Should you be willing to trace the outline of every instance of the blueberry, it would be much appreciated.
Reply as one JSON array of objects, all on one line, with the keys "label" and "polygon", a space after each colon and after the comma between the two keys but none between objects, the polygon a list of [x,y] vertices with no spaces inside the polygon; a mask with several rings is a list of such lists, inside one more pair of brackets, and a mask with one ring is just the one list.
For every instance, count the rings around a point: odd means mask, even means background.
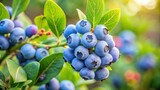
[{"label": "blueberry", "polygon": [[125,43],[133,43],[135,39],[136,36],[135,35],[132,31],[126,30],[122,32],[118,35],[122,38],[122,42]]},{"label": "blueberry", "polygon": [[75,49],[74,54],[78,59],[79,59],[83,60],[87,58],[89,54],[88,48],[87,50],[86,48],[82,46],[79,46]]},{"label": "blueberry", "polygon": [[108,69],[104,67],[105,68],[100,68],[96,70],[95,75],[95,80],[100,81],[102,81],[106,79],[107,77],[108,79],[109,74],[109,70]]},{"label": "blueberry", "polygon": [[17,19],[13,21],[14,23],[14,27],[18,27],[23,28],[23,26],[24,26],[22,22]]},{"label": "blueberry", "polygon": [[120,51],[121,53],[126,55],[131,56],[135,55],[137,51],[137,49],[136,45],[128,43],[125,44],[124,43],[122,47],[120,47]]},{"label": "blueberry", "polygon": [[84,66],[84,62],[83,61],[76,58],[75,57],[72,61],[72,66],[76,71],[80,71]]},{"label": "blueberry", "polygon": [[95,46],[97,42],[97,38],[96,37],[93,33],[89,32],[85,33],[82,37],[82,40],[81,41],[84,47],[89,48],[91,48]]},{"label": "blueberry", "polygon": [[27,59],[32,59],[35,55],[36,51],[32,45],[30,44],[26,44],[21,47],[20,51],[26,60]]},{"label": "blueberry", "polygon": [[60,84],[60,90],[75,90],[74,84],[70,81],[68,80],[63,80]]},{"label": "blueberry", "polygon": [[8,6],[5,6],[10,16],[11,19],[12,16],[12,7]]},{"label": "blueberry", "polygon": [[10,35],[10,39],[12,43],[19,43],[25,40],[26,37],[25,32],[22,28],[16,27],[18,28],[14,28]]},{"label": "blueberry", "polygon": [[110,50],[109,54],[110,53],[112,55],[113,59],[112,63],[113,61],[113,63],[117,61],[120,55],[118,48],[114,47]]},{"label": "blueberry", "polygon": [[105,40],[105,38],[108,33],[108,29],[103,25],[99,25],[95,27],[94,32],[94,33],[98,40]]},{"label": "blueberry", "polygon": [[86,20],[81,20],[76,23],[76,28],[77,32],[80,32],[78,33],[83,34],[90,31],[91,29],[91,24]]},{"label": "blueberry", "polygon": [[113,58],[110,54],[106,54],[105,56],[101,58],[101,67],[105,67],[109,65],[110,65],[113,60]]},{"label": "blueberry", "polygon": [[4,19],[0,21],[0,34],[7,34],[11,32],[12,32],[13,28],[14,28],[14,24],[13,21],[12,21],[9,19]]},{"label": "blueberry", "polygon": [[90,54],[85,61],[85,64],[88,69],[96,69],[97,68],[101,65],[101,61],[100,57],[95,54]]},{"label": "blueberry", "polygon": [[119,89],[121,86],[123,82],[122,83],[122,79],[119,75],[115,75],[111,77],[112,83],[113,84],[115,88]]},{"label": "blueberry", "polygon": [[46,90],[59,90],[60,88],[59,82],[56,78],[52,78],[54,79],[51,79],[48,85],[48,89]]},{"label": "blueberry", "polygon": [[95,78],[95,74],[94,71],[87,68],[82,68],[80,71],[80,76],[85,80],[91,80]]},{"label": "blueberry", "polygon": [[27,26],[25,30],[26,36],[31,37],[36,34],[37,34],[38,30],[38,27],[35,25],[31,25]]},{"label": "blueberry", "polygon": [[38,90],[47,90],[46,87],[46,85],[44,84],[40,86]]},{"label": "blueberry", "polygon": [[39,61],[50,54],[48,52],[46,49],[42,48],[38,48],[36,51],[36,52],[35,56],[38,61]]},{"label": "blueberry", "polygon": [[16,55],[16,56],[20,63],[27,61],[26,60],[23,56],[21,52],[18,52]]},{"label": "blueberry", "polygon": [[155,56],[153,54],[149,53],[148,53],[144,55],[143,55],[137,63],[137,65],[138,69],[144,71],[154,68],[156,63],[155,60]]},{"label": "blueberry", "polygon": [[115,43],[112,36],[108,34],[109,35],[106,35],[105,41],[106,41],[108,45],[110,50],[115,46]]},{"label": "blueberry", "polygon": [[38,80],[38,82],[41,82],[45,80],[46,78],[46,74],[42,74]]},{"label": "blueberry", "polygon": [[24,66],[32,62],[36,62],[35,59],[31,59],[24,62],[21,62],[20,65],[23,66]]},{"label": "blueberry", "polygon": [[0,35],[0,50],[7,50],[9,47],[9,40],[8,42],[7,38],[3,37],[5,36]]},{"label": "blueberry", "polygon": [[80,43],[80,37],[76,34],[72,34],[68,36],[67,39],[67,43],[70,48],[76,48]]},{"label": "blueberry", "polygon": [[75,56],[74,55],[74,49],[70,48],[66,48],[68,49],[65,49],[63,53],[63,57],[67,62],[71,63]]},{"label": "blueberry", "polygon": [[109,52],[109,48],[108,44],[104,41],[101,41],[97,42],[97,43],[95,47],[95,53],[99,56],[103,57],[104,56]]},{"label": "blueberry", "polygon": [[75,25],[71,24],[69,25],[68,25],[64,31],[64,35],[66,39],[70,34],[77,34],[76,28]]}]

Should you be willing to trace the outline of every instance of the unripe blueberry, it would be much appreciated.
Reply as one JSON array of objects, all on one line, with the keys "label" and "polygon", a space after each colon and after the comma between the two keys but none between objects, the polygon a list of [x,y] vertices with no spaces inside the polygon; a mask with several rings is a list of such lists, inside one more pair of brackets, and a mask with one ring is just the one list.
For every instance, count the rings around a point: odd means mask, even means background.
[{"label": "unripe blueberry", "polygon": [[51,79],[48,85],[48,89],[46,90],[59,90],[60,88],[59,82],[56,78],[52,78],[54,79]]},{"label": "unripe blueberry", "polygon": [[105,40],[105,38],[108,33],[108,29],[103,25],[99,25],[95,27],[97,28],[94,29],[94,33],[98,40]]},{"label": "unripe blueberry", "polygon": [[97,42],[97,38],[96,37],[93,33],[89,32],[85,33],[82,37],[82,40],[81,41],[84,47],[89,48],[91,48],[95,46]]},{"label": "unripe blueberry", "polygon": [[72,66],[76,71],[80,71],[84,66],[84,62],[83,61],[76,58],[75,57],[72,61]]},{"label": "unripe blueberry", "polygon": [[46,85],[44,84],[40,86],[38,90],[47,90],[46,87]]},{"label": "unripe blueberry", "polygon": [[97,68],[101,65],[101,61],[100,57],[95,54],[90,54],[85,61],[85,64],[88,69],[96,69]]},{"label": "unripe blueberry", "polygon": [[60,84],[60,90],[75,90],[74,84],[70,81],[68,80],[63,80]]},{"label": "unripe blueberry", "polygon": [[82,46],[79,46],[75,49],[74,54],[78,59],[83,60],[87,58],[89,54],[88,48],[87,50],[86,48]]},{"label": "unripe blueberry", "polygon": [[13,21],[12,21],[9,19],[4,19],[0,21],[0,34],[7,34],[11,32],[12,32],[13,28],[14,28],[14,24]]},{"label": "unripe blueberry", "polygon": [[105,56],[101,58],[101,67],[107,67],[105,66],[110,65],[113,60],[113,58],[110,54],[106,54]]},{"label": "unripe blueberry", "polygon": [[95,74],[94,71],[87,68],[82,68],[80,71],[80,76],[85,80],[91,80],[95,78]]},{"label": "unripe blueberry", "polygon": [[86,20],[81,20],[76,23],[76,28],[77,32],[80,32],[78,33],[83,34],[90,31],[91,30],[91,26],[90,22],[89,22]]},{"label": "unripe blueberry", "polygon": [[118,48],[114,47],[110,50],[109,54],[110,53],[112,55],[113,59],[112,63],[113,61],[113,63],[117,61],[120,55]]},{"label": "unripe blueberry", "polygon": [[132,31],[126,30],[122,32],[118,35],[122,38],[123,43],[130,43],[134,42],[136,36],[135,35]]},{"label": "unripe blueberry", "polygon": [[25,32],[22,28],[16,27],[18,28],[14,28],[10,35],[10,39],[12,43],[19,43],[25,40],[26,37]]},{"label": "unripe blueberry", "polygon": [[76,48],[80,43],[80,37],[76,34],[72,34],[68,36],[67,39],[67,43],[70,48]]},{"label": "unripe blueberry", "polygon": [[23,26],[24,26],[22,22],[17,19],[13,21],[14,23],[14,27],[18,27],[23,28]]},{"label": "unripe blueberry", "polygon": [[68,49],[65,49],[63,53],[63,57],[65,60],[66,61],[70,63],[71,63],[74,58],[75,58],[74,53],[74,49],[70,48],[66,48]]},{"label": "unripe blueberry", "polygon": [[30,44],[26,44],[21,47],[20,51],[26,60],[27,59],[32,59],[35,55],[36,51],[32,45]]},{"label": "unripe blueberry", "polygon": [[106,35],[105,41],[106,41],[109,47],[109,51],[110,50],[115,46],[115,43],[112,36],[108,34],[109,35]]},{"label": "unripe blueberry", "polygon": [[10,16],[11,19],[12,16],[12,7],[8,6],[5,6]]},{"label": "unripe blueberry", "polygon": [[97,69],[95,73],[95,80],[100,81],[101,80],[102,81],[106,79],[107,77],[108,79],[109,74],[109,70],[108,69],[104,67],[104,68]]},{"label": "unripe blueberry", "polygon": [[101,41],[97,42],[97,43],[95,47],[95,53],[99,56],[103,57],[109,52],[109,48],[107,43],[104,41]]},{"label": "unripe blueberry", "polygon": [[39,61],[50,54],[48,52],[46,49],[42,48],[38,48],[36,51],[35,56],[38,61]]},{"label": "unripe blueberry", "polygon": [[5,36],[0,35],[0,50],[7,50],[9,47],[9,40],[8,42],[7,38],[3,37]]},{"label": "unripe blueberry", "polygon": [[76,28],[75,25],[71,24],[67,26],[64,31],[64,37],[66,38],[71,34],[77,34]]},{"label": "unripe blueberry", "polygon": [[36,34],[37,34],[38,30],[38,27],[35,25],[31,25],[27,26],[25,30],[26,36],[31,37]]}]

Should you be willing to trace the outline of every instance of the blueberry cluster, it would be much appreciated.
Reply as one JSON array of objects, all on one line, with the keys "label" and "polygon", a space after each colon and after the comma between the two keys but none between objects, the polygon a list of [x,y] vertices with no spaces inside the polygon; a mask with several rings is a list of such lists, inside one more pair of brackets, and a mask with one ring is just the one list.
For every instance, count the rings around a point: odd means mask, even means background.
[{"label": "blueberry cluster", "polygon": [[76,25],[71,24],[67,26],[64,32],[64,37],[66,38],[69,48],[67,48],[64,52],[64,60],[71,64],[75,71],[80,72],[80,76],[84,79],[86,80],[90,80],[94,79],[97,80],[97,81],[106,79],[109,75],[109,70],[105,67],[110,65],[118,60],[119,56],[119,50],[115,47],[115,43],[112,37],[109,33],[108,28],[103,25],[97,25],[93,31],[91,24],[86,20],[79,20]]},{"label": "blueberry cluster", "polygon": [[130,56],[132,56],[136,54],[137,50],[137,48],[135,44],[135,40],[136,36],[135,35],[132,31],[126,30],[124,30],[124,31],[119,34],[119,35],[121,42],[122,45],[119,47],[120,52],[125,55]]},{"label": "blueberry cluster", "polygon": [[75,90],[74,84],[70,81],[68,80],[63,80],[60,84],[59,82],[56,78],[52,78],[54,79],[51,79],[49,83],[41,85],[39,88],[39,90]]},{"label": "blueberry cluster", "polygon": [[17,53],[16,56],[19,61],[21,66],[24,66],[29,63],[35,61],[39,61],[50,54],[48,52],[45,48],[38,48],[37,50],[30,44],[26,44],[22,46],[20,50],[21,51]]}]

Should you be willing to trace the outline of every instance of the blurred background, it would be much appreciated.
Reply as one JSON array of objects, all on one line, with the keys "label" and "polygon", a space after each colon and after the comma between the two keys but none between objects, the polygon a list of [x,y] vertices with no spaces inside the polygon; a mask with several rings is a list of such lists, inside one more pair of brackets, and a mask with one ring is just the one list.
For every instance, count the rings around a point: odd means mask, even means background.
[{"label": "blurred background", "polygon": [[[105,0],[105,12],[106,12],[111,9],[116,8],[120,8],[121,10],[121,17],[120,21],[116,27],[110,32],[114,37],[115,43],[116,41],[116,46],[120,49],[121,55],[119,61],[111,65],[112,69],[110,72],[110,75],[108,79],[104,81],[100,82],[89,81],[85,82],[81,79],[78,73],[73,71],[72,68],[67,64],[65,64],[63,69],[60,74],[57,78],[61,81],[61,80],[66,79],[71,80],[75,84],[77,89],[75,90],[160,90],[160,34],[160,0]],[[56,1],[64,11],[67,17],[67,24],[75,24],[78,20],[78,15],[76,10],[77,8],[81,10],[85,13],[86,4],[86,0],[56,0]],[[31,1],[25,13],[28,18],[30,18],[29,22],[33,22],[34,24],[34,18],[39,15],[43,15],[43,10],[44,4],[46,0],[31,0]],[[0,0],[4,5],[9,6],[11,5],[12,1],[13,0]],[[69,76],[66,76],[66,72],[67,74]]]}]

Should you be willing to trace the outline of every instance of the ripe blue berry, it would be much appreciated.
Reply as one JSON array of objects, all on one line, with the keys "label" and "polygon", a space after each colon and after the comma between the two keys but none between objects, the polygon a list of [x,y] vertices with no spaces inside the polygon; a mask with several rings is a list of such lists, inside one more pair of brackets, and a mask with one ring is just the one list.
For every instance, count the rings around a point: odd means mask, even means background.
[{"label": "ripe blue berry", "polygon": [[75,90],[74,84],[70,81],[68,80],[63,80],[60,84],[60,90]]},{"label": "ripe blue berry", "polygon": [[97,42],[97,43],[95,47],[95,53],[99,56],[103,57],[104,56],[109,52],[109,48],[107,43],[104,41],[101,41]]},{"label": "ripe blue berry", "polygon": [[105,40],[105,38],[108,33],[108,29],[103,25],[99,25],[95,27],[97,28],[94,29],[94,33],[98,40]]},{"label": "ripe blue berry", "polygon": [[14,28],[10,35],[10,38],[11,42],[15,44],[15,43],[19,43],[25,40],[26,37],[25,32],[22,28],[16,27],[18,28]]},{"label": "ripe blue berry", "polygon": [[84,62],[83,61],[76,58],[75,57],[72,61],[72,66],[76,71],[80,71],[84,66]]},{"label": "ripe blue berry", "polygon": [[81,41],[84,47],[89,48],[91,48],[95,46],[97,42],[97,38],[96,37],[93,33],[89,32],[85,33],[82,37],[82,40]]},{"label": "ripe blue berry", "polygon": [[70,48],[76,48],[80,43],[80,37],[76,34],[72,34],[68,36],[67,39],[67,43]]},{"label": "ripe blue berry", "polygon": [[118,35],[122,38],[123,43],[130,43],[134,42],[135,38],[136,37],[134,33],[128,30],[126,30],[122,32]]},{"label": "ripe blue berry", "polygon": [[76,23],[76,28],[77,32],[80,32],[78,33],[83,34],[90,31],[91,29],[91,24],[86,20],[81,20]]},{"label": "ripe blue berry", "polygon": [[4,19],[0,21],[0,34],[7,34],[11,32],[12,32],[13,28],[14,28],[14,24],[13,21],[12,21],[9,19]]},{"label": "ripe blue berry", "polygon": [[107,67],[105,66],[110,65],[113,60],[113,58],[110,54],[106,54],[105,56],[101,58],[101,67]]},{"label": "ripe blue berry", "polygon": [[20,51],[26,60],[27,59],[32,59],[35,55],[36,51],[32,45],[30,44],[26,44],[21,47]]},{"label": "ripe blue berry", "polygon": [[63,53],[63,57],[65,60],[66,61],[70,63],[71,63],[74,58],[75,58],[74,53],[74,49],[70,48],[66,48],[68,49],[65,49]]},{"label": "ripe blue berry", "polygon": [[17,19],[13,21],[14,23],[14,27],[18,27],[23,28],[23,26],[24,26],[22,22]]},{"label": "ripe blue berry", "polygon": [[100,81],[101,80],[102,81],[106,79],[107,77],[108,79],[109,74],[109,70],[108,69],[104,67],[104,68],[97,69],[95,73],[95,80]]},{"label": "ripe blue berry", "polygon": [[85,61],[85,64],[88,69],[96,69],[97,68],[101,65],[101,61],[100,57],[95,54],[90,54]]},{"label": "ripe blue berry", "polygon": [[115,46],[115,43],[112,36],[108,34],[109,35],[106,35],[105,41],[106,41],[109,47],[109,51],[110,50]]},{"label": "ripe blue berry", "polygon": [[38,30],[38,27],[35,25],[31,25],[27,26],[25,30],[26,36],[31,37],[36,34],[37,34]]},{"label": "ripe blue berry", "polygon": [[3,37],[5,36],[0,35],[0,50],[7,50],[9,47],[9,40],[8,42],[7,38]]},{"label": "ripe blue berry", "polygon": [[46,49],[42,48],[38,48],[36,51],[35,56],[38,61],[39,61],[50,54],[48,52]]},{"label": "ripe blue berry", "polygon": [[115,88],[119,89],[121,86],[123,82],[121,77],[119,75],[115,75],[111,77],[112,81],[112,85],[113,84]]},{"label": "ripe blue berry", "polygon": [[137,48],[135,44],[127,43],[125,44],[123,44],[123,46],[119,48],[121,53],[126,55],[131,56],[135,55],[137,51]]},{"label": "ripe blue berry", "polygon": [[79,46],[75,49],[74,54],[78,59],[83,60],[87,58],[89,54],[88,48],[87,50],[86,48],[82,46]]},{"label": "ripe blue berry", "polygon": [[51,79],[48,85],[48,90],[59,90],[60,88],[59,82],[56,78],[52,78],[54,79]]},{"label": "ripe blue berry", "polygon": [[16,55],[16,56],[20,63],[27,61],[26,60],[23,56],[21,52],[18,52]]},{"label": "ripe blue berry", "polygon": [[5,6],[10,16],[11,19],[12,16],[12,7],[8,6]]},{"label": "ripe blue berry", "polygon": [[46,85],[44,84],[40,86],[38,90],[47,90],[46,87]]},{"label": "ripe blue berry", "polygon": [[64,31],[64,37],[66,38],[71,34],[77,34],[77,33],[75,25],[71,24],[69,25],[68,25]]},{"label": "ripe blue berry", "polygon": [[113,63],[117,61],[120,55],[118,48],[114,47],[110,50],[109,54],[110,53],[112,55],[113,59],[112,63],[113,61]]},{"label": "ripe blue berry", "polygon": [[87,68],[82,68],[80,71],[80,76],[85,80],[91,80],[95,78],[95,74],[94,71],[91,70]]}]

